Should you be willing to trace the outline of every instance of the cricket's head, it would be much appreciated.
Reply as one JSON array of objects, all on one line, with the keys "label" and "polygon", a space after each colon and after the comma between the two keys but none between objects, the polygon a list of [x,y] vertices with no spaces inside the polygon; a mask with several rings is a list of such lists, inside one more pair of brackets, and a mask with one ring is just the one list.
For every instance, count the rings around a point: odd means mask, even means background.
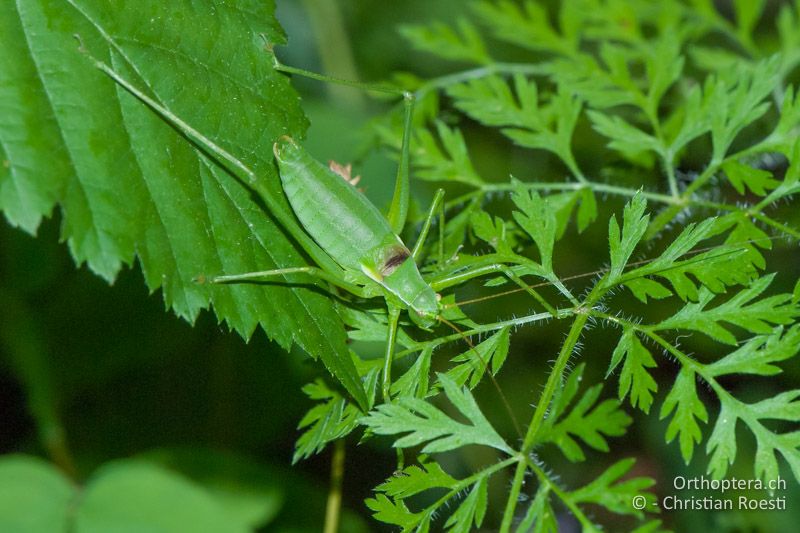
[{"label": "cricket's head", "polygon": [[412,321],[422,329],[429,330],[437,323],[437,319],[439,312],[439,303],[436,294],[431,287],[427,287],[427,289],[419,293],[412,303],[409,309],[409,315]]},{"label": "cricket's head", "polygon": [[298,145],[294,140],[294,139],[287,135],[283,135],[273,144],[273,151],[277,160],[281,162],[286,161],[293,158],[293,154],[297,153],[299,149]]}]

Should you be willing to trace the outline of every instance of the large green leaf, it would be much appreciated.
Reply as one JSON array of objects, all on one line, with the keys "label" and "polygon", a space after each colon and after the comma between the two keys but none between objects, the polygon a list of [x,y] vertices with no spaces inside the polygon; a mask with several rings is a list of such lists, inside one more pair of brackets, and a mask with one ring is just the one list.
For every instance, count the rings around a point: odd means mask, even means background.
[{"label": "large green leaf", "polygon": [[[163,289],[166,305],[191,322],[202,309],[213,306],[219,319],[248,338],[259,325],[285,349],[295,342],[323,362],[362,404],[366,401],[347,348],[344,329],[329,299],[307,287],[313,280],[298,275],[290,280],[307,286],[265,285],[208,286],[195,283],[195,277],[303,265],[306,261],[284,226],[263,208],[264,201],[289,213],[272,159],[272,142],[284,133],[302,137],[307,122],[285,77],[274,71],[264,43],[285,41],[274,17],[273,1],[245,0],[232,3],[194,0],[124,2],[120,0],[23,0],[0,4],[0,157],[0,205],[10,222],[32,232],[57,204],[63,216],[62,235],[78,264],[86,262],[93,271],[111,282],[122,267],[139,259],[149,290]],[[140,101],[95,68],[81,48],[116,70],[136,87],[251,169],[258,180],[247,187]]]},{"label": "large green leaf", "polygon": [[0,458],[0,531],[13,531],[19,533],[58,533],[68,531],[66,517],[75,494],[73,487],[65,476],[47,463],[37,458],[19,455],[11,455]]},{"label": "large green leaf", "polygon": [[83,493],[75,517],[75,532],[80,533],[90,533],[147,531],[167,533],[188,531],[212,533],[221,532],[244,533],[250,530],[209,494],[186,479],[144,462],[121,461],[105,465],[94,477]]}]

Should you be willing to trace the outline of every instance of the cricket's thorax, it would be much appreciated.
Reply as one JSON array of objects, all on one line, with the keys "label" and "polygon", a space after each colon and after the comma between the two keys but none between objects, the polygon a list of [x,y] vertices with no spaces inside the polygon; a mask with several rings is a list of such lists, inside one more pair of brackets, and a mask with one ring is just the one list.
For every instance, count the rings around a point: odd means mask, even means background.
[{"label": "cricket's thorax", "polygon": [[386,236],[382,242],[367,252],[360,260],[360,266],[362,271],[369,277],[378,283],[383,284],[384,279],[390,276],[409,260],[411,253],[395,235],[391,234]]},{"label": "cricket's thorax", "polygon": [[380,269],[380,273],[384,278],[389,276],[408,259],[409,259],[411,255],[409,250],[404,246],[394,246],[389,251],[383,265]]},{"label": "cricket's thorax", "polygon": [[427,315],[436,315],[438,311],[438,304],[434,291],[423,279],[416,264],[411,257],[407,257],[379,282],[383,288],[399,299],[410,310]]}]

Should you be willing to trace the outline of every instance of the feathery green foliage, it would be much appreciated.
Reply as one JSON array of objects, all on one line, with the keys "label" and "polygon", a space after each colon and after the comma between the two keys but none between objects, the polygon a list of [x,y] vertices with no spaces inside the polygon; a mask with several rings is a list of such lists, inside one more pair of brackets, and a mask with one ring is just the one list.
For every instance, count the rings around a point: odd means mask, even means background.
[{"label": "feathery green foliage", "polygon": [[[626,408],[665,420],[665,443],[715,478],[724,478],[741,456],[753,476],[770,481],[789,471],[800,482],[800,391],[757,388],[746,396],[728,380],[776,376],[800,349],[800,283],[797,272],[774,272],[775,251],[795,255],[800,234],[792,214],[800,187],[800,98],[791,77],[800,61],[800,3],[783,5],[776,20],[762,20],[764,2],[735,1],[733,22],[718,13],[712,2],[575,0],[553,9],[538,1],[480,0],[452,24],[405,25],[398,31],[415,50],[455,64],[452,71],[405,88],[420,102],[412,124],[411,176],[446,187],[445,213],[421,247],[418,262],[426,280],[441,294],[446,322],[425,331],[401,317],[391,388],[379,399],[380,362],[360,351],[369,342],[384,342],[390,319],[384,310],[299,273],[274,283],[213,286],[196,282],[206,276],[307,265],[312,259],[287,229],[298,225],[280,187],[271,145],[283,134],[302,137],[307,125],[296,94],[263,45],[285,42],[270,2],[141,2],[116,9],[106,1],[70,0],[61,4],[32,0],[0,6],[2,53],[0,60],[0,206],[9,222],[31,233],[57,206],[63,219],[62,234],[75,260],[111,282],[123,267],[139,262],[149,291],[162,290],[166,306],[191,322],[206,308],[247,339],[259,326],[285,350],[297,343],[330,371],[303,389],[314,404],[300,423],[294,461],[305,459],[352,435],[384,447],[387,435],[408,462],[378,486],[365,504],[376,520],[410,533],[442,530],[558,531],[557,512],[565,508],[587,532],[602,529],[593,505],[622,516],[630,530],[659,531],[653,478],[630,477],[636,458],[621,459],[610,452],[634,423]],[[147,478],[193,509],[206,500],[184,481],[138,465],[121,464],[90,480],[77,513],[77,530],[109,511],[108,525],[134,511],[109,504],[107,492],[129,488],[148,505],[156,505],[141,487]],[[542,332],[544,324],[567,331],[555,353],[537,359],[538,376],[521,375],[532,397],[494,409],[483,399],[499,393],[515,356],[518,327]],[[19,470],[18,484],[37,483],[53,494],[49,512],[62,514],[72,488],[42,466],[5,460],[0,475]],[[488,130],[517,163],[502,169],[487,168],[471,141],[477,130]],[[371,125],[375,139],[396,155],[402,138],[399,104]],[[603,472],[573,487],[558,476],[564,460],[606,465]],[[564,242],[584,238],[596,272],[583,277],[568,267],[577,254]],[[492,302],[499,292],[522,292],[530,312],[513,316]],[[483,463],[462,475],[449,457],[478,447]],[[138,96],[94,67],[92,57],[109,66],[143,94]],[[779,41],[762,43],[754,32],[761,23],[777,28]],[[466,314],[460,291],[465,284],[480,312]],[[737,439],[737,429],[746,429],[756,442],[754,454]],[[177,21],[190,13],[194,24],[214,31],[189,31]],[[205,517],[213,523],[226,515],[213,504]],[[209,153],[205,138],[231,157]],[[483,273],[479,283],[466,284],[471,271]],[[630,506],[635,496],[645,497],[644,510]],[[694,452],[704,442],[708,458]],[[40,504],[32,496],[21,509]]]}]

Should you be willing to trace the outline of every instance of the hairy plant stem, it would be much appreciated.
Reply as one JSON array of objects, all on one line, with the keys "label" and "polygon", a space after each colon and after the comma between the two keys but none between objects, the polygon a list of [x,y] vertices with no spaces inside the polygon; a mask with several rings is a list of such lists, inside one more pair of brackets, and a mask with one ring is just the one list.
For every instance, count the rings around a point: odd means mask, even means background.
[{"label": "hairy plant stem", "polygon": [[[418,343],[407,349],[400,351],[395,354],[395,360],[417,353],[422,350],[429,347],[435,347],[452,342],[461,341],[465,336],[467,337],[498,330],[508,326],[513,327],[553,319],[553,315],[549,312],[543,312],[478,326],[478,327],[458,333],[440,337],[431,340]],[[574,309],[561,309],[556,311],[556,319],[566,318],[574,314]]]},{"label": "hairy plant stem", "polygon": [[519,453],[519,459],[515,472],[500,528],[501,533],[506,533],[510,530],[522,488],[525,474],[528,468],[526,458],[536,442],[536,436],[558,385],[561,381],[568,362],[580,337],[582,331],[590,315],[587,308],[596,300],[601,284],[598,283],[581,308],[576,311],[576,315],[551,371],[529,425]]},{"label": "hairy plant stem", "polygon": [[542,485],[544,485],[556,495],[573,514],[584,527],[591,527],[592,523],[570,496],[568,492],[564,491],[556,482],[552,480],[542,468],[528,455],[525,458],[528,467],[537,477]]},{"label": "hairy plant stem", "polygon": [[525,459],[515,455],[480,471],[468,477],[461,480],[455,485],[447,493],[425,509],[419,516],[424,517],[431,514],[449,500],[454,497],[460,492],[471,486],[483,477],[488,477],[494,473]]},{"label": "hairy plant stem", "polygon": [[333,452],[331,460],[331,474],[323,533],[335,533],[338,531],[342,498],[342,482],[344,474],[345,444],[344,437],[334,441]]},{"label": "hairy plant stem", "polygon": [[472,69],[456,72],[438,77],[431,78],[422,83],[419,88],[415,91],[415,97],[420,98],[430,92],[442,89],[452,85],[486,77],[497,74],[503,75],[520,74],[524,74],[537,75],[546,73],[544,66],[539,64],[515,63],[501,63],[494,63]]},{"label": "hairy plant stem", "polygon": [[[643,190],[590,181],[584,182],[535,182],[531,183],[523,182],[523,186],[530,189],[545,191],[575,191],[587,188],[597,192],[629,197],[639,194],[649,200],[672,206],[678,210],[688,207],[698,207],[727,212],[740,212],[744,209],[740,206],[698,199],[686,194],[689,189],[679,196],[674,196]],[[462,195],[444,204],[447,209],[483,195],[489,192],[505,192],[513,190],[514,185],[507,183],[481,184],[479,189]],[[749,211],[750,216],[794,239],[800,240],[800,231],[785,224],[779,222],[760,211],[767,206],[760,204]],[[713,175],[713,171],[708,173],[709,178]],[[701,177],[706,176],[705,172]]]}]

